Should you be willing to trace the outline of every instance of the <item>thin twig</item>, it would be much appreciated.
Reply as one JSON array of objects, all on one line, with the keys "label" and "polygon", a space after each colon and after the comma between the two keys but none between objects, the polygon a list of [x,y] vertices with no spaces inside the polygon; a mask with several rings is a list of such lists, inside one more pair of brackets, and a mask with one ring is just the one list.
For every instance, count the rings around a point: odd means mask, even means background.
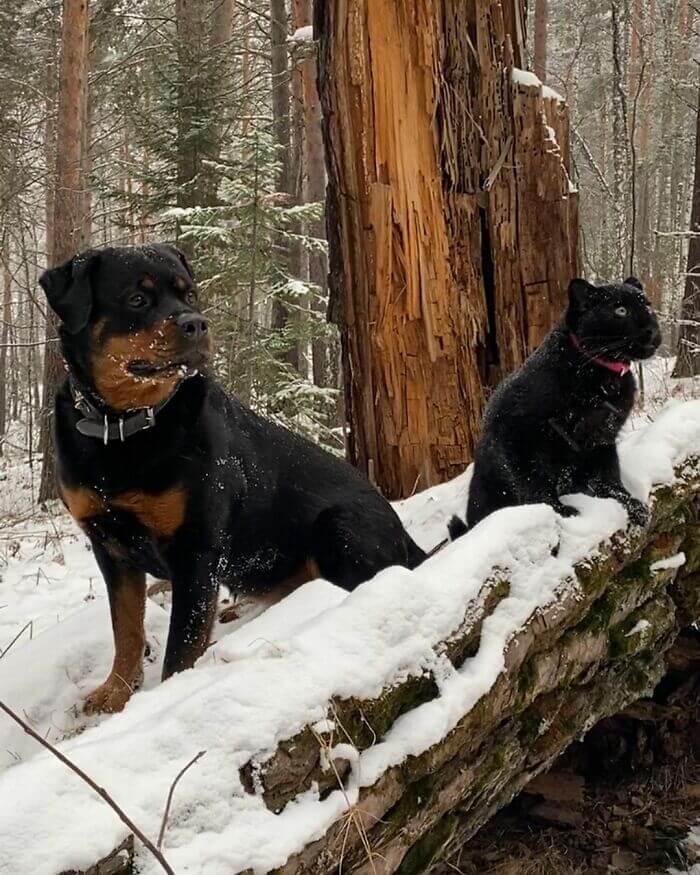
[{"label": "thin twig", "polygon": [[157,842],[157,846],[160,851],[167,825],[171,804],[175,788],[178,783],[187,770],[197,762],[207,751],[200,751],[182,768],[173,781],[170,787],[162,820]]},{"label": "thin twig", "polygon": [[119,818],[153,855],[168,875],[175,875],[174,871],[161,852],[135,824],[104,788],[100,787],[95,781],[60,751],[40,735],[25,721],[0,699],[0,708],[30,736],[49,751],[83,780],[112,808]]}]

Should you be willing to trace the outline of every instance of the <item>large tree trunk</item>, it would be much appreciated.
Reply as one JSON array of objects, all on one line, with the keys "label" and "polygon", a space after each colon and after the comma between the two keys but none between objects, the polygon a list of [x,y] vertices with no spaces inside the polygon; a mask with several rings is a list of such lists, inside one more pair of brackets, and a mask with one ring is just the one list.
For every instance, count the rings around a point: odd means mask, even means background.
[{"label": "large tree trunk", "polygon": [[[75,255],[80,245],[85,200],[83,195],[82,162],[83,129],[85,100],[84,93],[87,86],[87,57],[86,44],[89,26],[88,0],[64,0],[58,97],[57,142],[55,165],[55,185],[51,237],[47,241],[49,266],[56,265]],[[40,450],[44,453],[39,498],[41,502],[56,496],[55,467],[52,420],[53,399],[63,371],[61,359],[56,340],[56,322],[50,314],[47,323]]]},{"label": "large tree trunk", "polygon": [[525,10],[519,1],[364,0],[349,7],[336,1],[316,4],[316,30],[321,39],[320,80],[329,180],[327,208],[332,315],[341,327],[350,460],[373,476],[384,493],[395,498],[454,476],[469,462],[480,425],[485,389],[522,362],[562,309],[566,284],[576,269],[576,202],[568,177],[568,120],[565,106],[540,89],[533,77],[510,75],[522,62]]},{"label": "large tree trunk", "polygon": [[700,373],[700,87],[698,93],[698,107],[696,125],[696,145],[692,205],[685,289],[681,311],[682,323],[680,331],[677,360],[673,377],[690,377]]}]

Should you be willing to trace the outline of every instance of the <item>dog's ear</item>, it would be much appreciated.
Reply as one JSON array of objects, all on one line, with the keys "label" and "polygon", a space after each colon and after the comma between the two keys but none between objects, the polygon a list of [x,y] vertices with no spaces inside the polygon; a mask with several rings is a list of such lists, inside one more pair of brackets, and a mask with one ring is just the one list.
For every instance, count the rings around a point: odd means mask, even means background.
[{"label": "dog's ear", "polygon": [[93,291],[91,281],[91,275],[99,257],[99,252],[89,251],[78,255],[61,265],[44,271],[40,277],[39,282],[46,295],[49,304],[69,334],[75,334],[85,328],[88,323],[93,302]]},{"label": "dog's ear", "polygon": [[570,304],[574,306],[579,310],[585,310],[595,302],[598,296],[598,288],[594,285],[582,278],[576,278],[570,281],[568,292]]},{"label": "dog's ear", "polygon": [[177,247],[171,244],[158,244],[155,248],[160,248],[175,256],[181,263],[187,272],[190,278],[194,281],[194,274],[184,253]]},{"label": "dog's ear", "polygon": [[624,284],[631,286],[643,292],[643,286],[640,280],[633,276],[631,276],[624,280]]}]

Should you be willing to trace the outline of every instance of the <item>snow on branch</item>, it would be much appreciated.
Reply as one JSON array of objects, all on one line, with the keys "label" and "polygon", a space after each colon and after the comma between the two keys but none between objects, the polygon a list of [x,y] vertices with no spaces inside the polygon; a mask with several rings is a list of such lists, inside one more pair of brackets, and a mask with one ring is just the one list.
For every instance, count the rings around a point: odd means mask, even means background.
[{"label": "snow on branch", "polygon": [[560,94],[550,87],[542,83],[541,81],[533,72],[513,67],[511,73],[511,80],[513,84],[528,88],[535,88],[540,89],[543,98],[552,100],[563,103],[565,102],[565,98]]}]

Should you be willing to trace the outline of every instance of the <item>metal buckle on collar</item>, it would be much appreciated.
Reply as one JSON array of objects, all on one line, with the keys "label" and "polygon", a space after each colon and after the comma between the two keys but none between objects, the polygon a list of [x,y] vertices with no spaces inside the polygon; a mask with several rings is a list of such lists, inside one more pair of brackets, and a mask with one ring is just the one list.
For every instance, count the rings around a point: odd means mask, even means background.
[{"label": "metal buckle on collar", "polygon": [[155,416],[155,411],[153,407],[149,407],[145,409],[146,423],[145,428],[149,428],[154,427],[156,423]]},{"label": "metal buckle on collar", "polygon": [[118,420],[118,427],[120,439],[122,443],[125,441],[124,428],[124,417],[120,416]]},{"label": "metal buckle on collar", "polygon": [[104,417],[103,440],[105,446],[108,445],[109,439],[109,423],[107,415],[105,413]]}]

